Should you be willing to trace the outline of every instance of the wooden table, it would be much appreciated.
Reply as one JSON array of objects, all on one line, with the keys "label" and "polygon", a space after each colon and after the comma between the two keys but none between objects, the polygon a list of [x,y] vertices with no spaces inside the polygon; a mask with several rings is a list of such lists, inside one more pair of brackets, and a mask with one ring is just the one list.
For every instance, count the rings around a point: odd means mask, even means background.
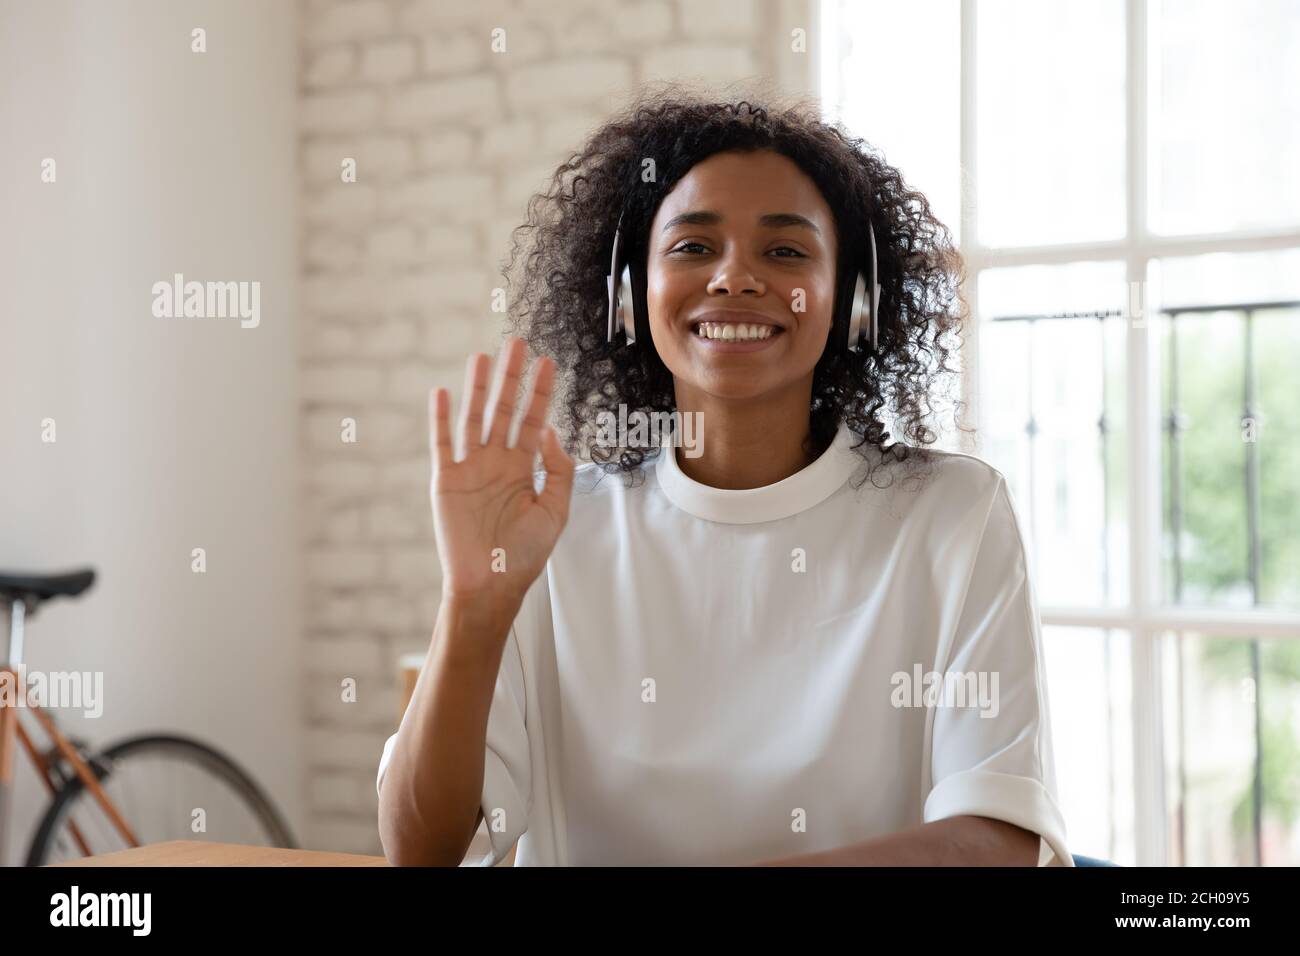
[{"label": "wooden table", "polygon": [[95,866],[138,866],[261,867],[381,867],[389,865],[384,857],[308,850],[275,848],[199,841],[168,841],[52,865],[68,867]]}]

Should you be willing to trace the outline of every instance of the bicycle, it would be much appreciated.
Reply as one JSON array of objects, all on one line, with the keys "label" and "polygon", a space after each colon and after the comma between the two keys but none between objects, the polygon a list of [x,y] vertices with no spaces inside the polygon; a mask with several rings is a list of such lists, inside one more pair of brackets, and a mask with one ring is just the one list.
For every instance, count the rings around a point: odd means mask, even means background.
[{"label": "bicycle", "polygon": [[[86,741],[64,735],[44,707],[30,703],[21,675],[25,622],[42,602],[61,597],[75,598],[90,588],[96,578],[93,568],[52,575],[0,572],[0,603],[7,608],[10,620],[8,647],[0,660],[0,691],[8,681],[22,696],[0,695],[0,860],[4,859],[8,813],[14,779],[15,740],[23,746],[52,800],[37,828],[25,861],[31,867],[175,839],[185,839],[297,848],[292,833],[272,801],[245,769],[213,747],[192,738],[167,733],[132,736],[94,753]],[[41,751],[17,716],[23,708],[31,713],[51,743]],[[160,809],[142,808],[140,797],[159,799]],[[195,789],[185,777],[196,770],[205,776]],[[143,778],[146,770],[163,770],[162,780]]]}]

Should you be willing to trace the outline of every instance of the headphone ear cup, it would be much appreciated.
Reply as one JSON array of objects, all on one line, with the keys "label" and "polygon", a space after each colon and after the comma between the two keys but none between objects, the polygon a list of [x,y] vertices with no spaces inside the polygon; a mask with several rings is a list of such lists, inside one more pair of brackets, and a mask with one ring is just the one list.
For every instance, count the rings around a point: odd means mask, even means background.
[{"label": "headphone ear cup", "polygon": [[622,325],[621,315],[622,311],[620,283],[620,272],[626,270],[620,268],[623,261],[623,243],[621,229],[623,217],[620,213],[612,245],[610,270],[606,277],[607,281],[607,343],[613,343],[616,334]]},{"label": "headphone ear cup", "polygon": [[637,328],[636,303],[634,298],[633,285],[630,265],[625,265],[620,276],[618,295],[618,327],[624,331],[628,345],[635,345]]},{"label": "headphone ear cup", "polygon": [[852,347],[851,330],[856,277],[852,269],[842,263],[837,273],[837,282],[831,332],[831,343],[837,340]]},{"label": "headphone ear cup", "polygon": [[618,293],[615,282],[615,276],[611,273],[607,277],[607,292],[608,296],[607,317],[607,342],[612,343],[617,330],[618,322]]},{"label": "headphone ear cup", "polygon": [[870,320],[870,345],[873,352],[878,351],[878,334],[879,318],[880,286],[878,282],[874,284],[874,296],[871,303]]},{"label": "headphone ear cup", "polygon": [[870,323],[871,305],[867,290],[867,283],[865,277],[860,272],[855,275],[853,291],[849,315],[849,325],[847,343],[847,348],[852,351],[859,351],[867,327]]}]

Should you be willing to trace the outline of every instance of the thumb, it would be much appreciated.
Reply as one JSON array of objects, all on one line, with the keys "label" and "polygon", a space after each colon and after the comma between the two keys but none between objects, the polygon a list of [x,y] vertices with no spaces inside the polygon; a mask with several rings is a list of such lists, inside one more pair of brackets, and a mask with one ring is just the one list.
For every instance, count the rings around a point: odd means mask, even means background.
[{"label": "thumb", "polygon": [[567,521],[575,470],[575,463],[563,450],[558,435],[553,426],[547,425],[542,435],[541,448],[542,461],[546,474],[545,485],[538,499],[539,503],[555,514],[560,516],[561,521]]}]

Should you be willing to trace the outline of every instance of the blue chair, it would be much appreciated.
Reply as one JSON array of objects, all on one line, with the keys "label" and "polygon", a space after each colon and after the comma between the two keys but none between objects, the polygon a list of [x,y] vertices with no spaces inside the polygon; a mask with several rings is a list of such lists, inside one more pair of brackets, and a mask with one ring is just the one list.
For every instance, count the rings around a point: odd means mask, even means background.
[{"label": "blue chair", "polygon": [[1071,854],[1075,867],[1114,867],[1119,865],[1109,861],[1097,858],[1076,854]]}]

